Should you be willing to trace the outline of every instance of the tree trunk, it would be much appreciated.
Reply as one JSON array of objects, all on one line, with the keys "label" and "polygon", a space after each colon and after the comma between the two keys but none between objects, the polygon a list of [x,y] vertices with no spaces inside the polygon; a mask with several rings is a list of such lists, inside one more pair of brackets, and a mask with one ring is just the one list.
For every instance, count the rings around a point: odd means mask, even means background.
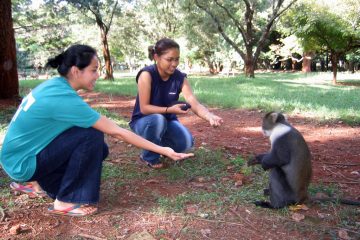
[{"label": "tree trunk", "polygon": [[355,66],[354,61],[349,61],[349,69],[348,69],[353,75],[355,72]]},{"label": "tree trunk", "polygon": [[331,53],[331,59],[332,67],[333,75],[333,79],[332,81],[335,86],[337,83],[337,65],[338,57],[336,53]]},{"label": "tree trunk", "polygon": [[312,60],[311,59],[312,57],[310,52],[305,52],[303,55],[302,71],[302,72],[306,73],[311,72],[311,64]]},{"label": "tree trunk", "polygon": [[102,44],[103,55],[104,59],[105,69],[106,73],[105,74],[105,79],[113,81],[114,80],[113,73],[113,69],[112,67],[110,54],[109,47],[107,39],[107,35],[105,30],[104,27],[100,27]]},{"label": "tree trunk", "polygon": [[254,78],[255,77],[254,70],[255,72],[255,68],[254,64],[255,64],[252,58],[253,57],[247,57],[247,59],[245,61],[245,76],[250,78]]},{"label": "tree trunk", "polygon": [[0,48],[0,99],[19,99],[19,87],[17,67],[16,57],[16,53],[15,40],[13,26],[11,10],[11,0],[0,0],[0,37],[1,41]]}]

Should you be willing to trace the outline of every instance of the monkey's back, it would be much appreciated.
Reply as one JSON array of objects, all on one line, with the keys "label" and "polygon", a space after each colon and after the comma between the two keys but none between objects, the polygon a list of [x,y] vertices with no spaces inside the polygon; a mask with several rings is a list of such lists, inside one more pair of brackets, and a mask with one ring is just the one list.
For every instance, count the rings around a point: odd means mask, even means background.
[{"label": "monkey's back", "polygon": [[291,131],[290,131],[281,137],[284,143],[286,141],[287,150],[290,158],[290,162],[282,167],[288,181],[296,196],[297,202],[301,202],[307,199],[307,190],[310,183],[312,174],[311,155],[309,148],[305,140],[299,131],[291,126]]}]

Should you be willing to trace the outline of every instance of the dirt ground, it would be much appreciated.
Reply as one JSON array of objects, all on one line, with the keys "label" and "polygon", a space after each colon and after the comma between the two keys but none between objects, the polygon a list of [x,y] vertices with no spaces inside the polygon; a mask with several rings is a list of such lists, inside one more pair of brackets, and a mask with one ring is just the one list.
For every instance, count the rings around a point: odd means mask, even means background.
[{"label": "dirt ground", "polygon": [[[150,210],[153,205],[151,191],[166,196],[173,196],[187,191],[194,187],[185,182],[171,184],[159,178],[150,180],[132,182],[120,188],[114,194],[112,186],[102,185],[99,214],[90,217],[78,218],[51,216],[45,212],[51,200],[28,199],[25,195],[13,197],[14,207],[9,211],[3,209],[0,213],[0,239],[319,239],[360,239],[360,230],[340,228],[331,216],[338,214],[343,207],[330,205],[328,210],[315,205],[300,214],[313,221],[314,225],[287,217],[258,209],[248,204],[233,206],[219,218],[209,219],[195,216],[189,205],[188,216],[173,214],[154,214]],[[360,201],[360,127],[351,127],[340,122],[323,124],[301,115],[292,115],[287,118],[304,136],[310,147],[313,157],[313,183],[337,186],[346,198]],[[223,118],[224,124],[218,128],[213,128],[206,122],[191,113],[179,120],[190,129],[196,139],[196,147],[205,146],[211,149],[219,149],[230,154],[238,154],[246,157],[250,155],[264,152],[269,149],[268,139],[263,136],[260,129],[261,119],[265,112],[249,110],[210,108],[214,113]],[[134,104],[134,97],[112,96],[96,93],[85,93],[84,97],[92,107],[103,107],[129,120]],[[108,160],[116,163],[135,160],[126,158],[123,153],[128,149],[128,145],[112,138],[108,138],[111,152]],[[349,211],[355,212],[355,226],[360,227],[360,207],[352,207]],[[12,236],[10,229],[19,225],[20,233]],[[139,165],[139,171],[154,171]],[[0,171],[0,175],[4,178],[4,173]]]}]

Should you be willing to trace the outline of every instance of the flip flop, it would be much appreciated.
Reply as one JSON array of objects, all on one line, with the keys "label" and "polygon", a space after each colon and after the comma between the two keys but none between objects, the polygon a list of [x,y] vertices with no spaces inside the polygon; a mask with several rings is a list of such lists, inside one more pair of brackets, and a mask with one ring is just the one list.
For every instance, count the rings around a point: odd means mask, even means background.
[{"label": "flip flop", "polygon": [[153,169],[161,169],[165,168],[165,167],[164,163],[160,162],[153,164],[148,162],[143,159],[141,158],[143,157],[139,157],[139,163],[147,166]]},{"label": "flip flop", "polygon": [[77,217],[88,216],[96,213],[98,211],[96,210],[93,212],[85,213],[87,212],[74,212],[75,209],[80,209],[86,207],[90,207],[87,205],[76,204],[76,205],[70,207],[62,210],[58,210],[54,209],[54,206],[49,207],[48,210],[48,211],[50,214],[68,216]]},{"label": "flip flop", "polygon": [[31,198],[43,198],[47,196],[47,195],[45,191],[35,191],[35,190],[31,184],[23,185],[19,184],[15,182],[11,182],[10,184],[10,188],[14,191],[15,194],[19,193],[26,194]]}]

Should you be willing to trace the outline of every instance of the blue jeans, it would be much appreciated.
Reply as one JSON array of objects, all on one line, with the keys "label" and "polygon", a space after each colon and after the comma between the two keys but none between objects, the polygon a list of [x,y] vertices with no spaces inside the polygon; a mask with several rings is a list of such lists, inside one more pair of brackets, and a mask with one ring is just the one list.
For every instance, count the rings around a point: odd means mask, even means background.
[{"label": "blue jeans", "polygon": [[[161,114],[152,114],[143,117],[137,120],[134,124],[132,129],[135,133],[152,142],[158,145],[171,148],[177,152],[186,152],[193,146],[194,142],[193,137],[187,128],[181,124],[178,120],[168,120]],[[157,153],[145,150],[143,150],[141,155],[142,159],[143,159],[151,164],[159,163],[159,159],[160,155]]]},{"label": "blue jeans", "polygon": [[108,148],[104,140],[104,134],[93,128],[88,128],[72,127],[59,135],[37,155],[37,166],[34,175],[29,181],[37,181],[44,191],[52,198],[64,202],[84,204],[93,204],[99,202],[99,197],[102,163],[108,154]]}]

